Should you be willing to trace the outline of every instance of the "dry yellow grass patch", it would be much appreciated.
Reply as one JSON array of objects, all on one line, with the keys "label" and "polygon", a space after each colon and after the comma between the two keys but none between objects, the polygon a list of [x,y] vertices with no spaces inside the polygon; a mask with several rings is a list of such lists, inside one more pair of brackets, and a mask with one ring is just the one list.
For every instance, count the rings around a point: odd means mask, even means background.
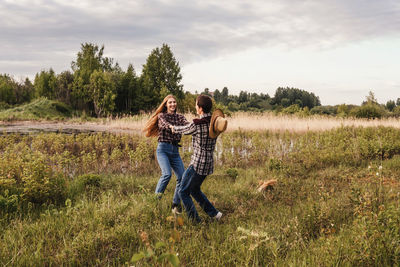
[{"label": "dry yellow grass patch", "polygon": [[364,119],[341,118],[320,116],[300,117],[285,115],[276,115],[272,113],[255,114],[241,113],[235,113],[229,120],[229,130],[236,130],[240,129],[247,130],[254,130],[291,131],[295,132],[316,131],[323,131],[343,126],[370,127],[384,126],[391,127],[400,128],[400,120],[395,118],[370,120]]},{"label": "dry yellow grass patch", "polygon": [[[301,117],[286,115],[276,115],[270,112],[257,114],[253,113],[238,112],[233,114],[231,117],[228,117],[228,127],[227,131],[244,130],[251,130],[256,131],[260,130],[283,131],[297,132],[316,131],[323,131],[343,126],[370,127],[384,126],[391,127],[400,128],[400,120],[395,118],[369,120],[365,119],[340,118],[319,116]],[[145,114],[104,121],[104,125],[111,130],[118,131],[118,130],[140,132],[144,127],[146,122],[149,118],[151,114]],[[190,121],[196,117],[192,114],[186,114],[185,117]]]}]

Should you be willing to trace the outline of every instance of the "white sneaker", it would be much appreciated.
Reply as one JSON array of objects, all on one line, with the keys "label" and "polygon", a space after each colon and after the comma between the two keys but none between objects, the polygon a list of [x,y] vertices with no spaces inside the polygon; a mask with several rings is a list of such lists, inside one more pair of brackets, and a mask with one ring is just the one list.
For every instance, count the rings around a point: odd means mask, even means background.
[{"label": "white sneaker", "polygon": [[179,203],[179,205],[175,204],[172,204],[172,213],[175,214],[181,214],[182,212],[182,207]]},{"label": "white sneaker", "polygon": [[174,207],[172,210],[173,215],[174,214],[179,214],[177,215],[182,214],[182,210],[178,209],[178,207]]},{"label": "white sneaker", "polygon": [[217,215],[214,216],[214,219],[219,220],[220,220],[223,214],[220,212],[218,212]]}]

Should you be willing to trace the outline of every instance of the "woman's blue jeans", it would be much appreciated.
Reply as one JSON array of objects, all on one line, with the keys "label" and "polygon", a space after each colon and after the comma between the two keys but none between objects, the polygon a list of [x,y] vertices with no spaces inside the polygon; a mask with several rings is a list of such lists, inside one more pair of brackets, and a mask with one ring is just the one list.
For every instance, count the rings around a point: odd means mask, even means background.
[{"label": "woman's blue jeans", "polygon": [[172,170],[175,172],[177,180],[173,201],[174,204],[180,204],[179,189],[183,173],[185,169],[181,158],[179,152],[179,148],[175,145],[163,142],[159,142],[156,150],[158,163],[161,169],[162,174],[160,178],[156,187],[155,193],[159,194],[164,192],[171,178],[172,174]]},{"label": "woman's blue jeans", "polygon": [[199,204],[202,209],[211,217],[216,216],[218,212],[201,190],[200,188],[205,179],[207,175],[198,175],[191,164],[183,175],[181,183],[179,192],[181,199],[189,218],[199,222],[201,221],[191,197],[192,196]]}]

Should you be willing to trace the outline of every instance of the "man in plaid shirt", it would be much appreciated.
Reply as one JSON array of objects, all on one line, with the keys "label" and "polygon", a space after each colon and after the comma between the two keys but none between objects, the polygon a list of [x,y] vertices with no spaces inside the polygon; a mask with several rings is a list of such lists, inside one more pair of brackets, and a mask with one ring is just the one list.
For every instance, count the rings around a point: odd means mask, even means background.
[{"label": "man in plaid shirt", "polygon": [[217,139],[210,138],[209,133],[209,126],[210,128],[212,102],[211,98],[205,95],[199,95],[196,100],[196,109],[199,119],[194,119],[192,123],[182,126],[174,126],[170,125],[170,127],[174,133],[188,134],[192,134],[192,145],[194,150],[189,167],[184,173],[182,179],[179,192],[182,202],[189,217],[197,222],[201,221],[193,202],[191,196],[196,200],[203,209],[209,216],[218,220],[222,217],[222,213],[217,210],[210,202],[201,190],[200,187],[207,176],[213,173],[213,154]]}]

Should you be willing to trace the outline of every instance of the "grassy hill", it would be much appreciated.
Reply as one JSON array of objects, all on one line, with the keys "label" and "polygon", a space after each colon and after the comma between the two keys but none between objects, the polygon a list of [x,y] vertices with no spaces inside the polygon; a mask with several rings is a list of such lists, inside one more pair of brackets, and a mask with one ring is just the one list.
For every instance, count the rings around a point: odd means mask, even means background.
[{"label": "grassy hill", "polygon": [[21,120],[40,120],[44,119],[49,120],[60,120],[71,117],[72,109],[65,104],[57,101],[49,100],[46,98],[40,98],[36,99],[30,103],[26,104],[16,107],[0,111],[0,120],[4,121]]}]

